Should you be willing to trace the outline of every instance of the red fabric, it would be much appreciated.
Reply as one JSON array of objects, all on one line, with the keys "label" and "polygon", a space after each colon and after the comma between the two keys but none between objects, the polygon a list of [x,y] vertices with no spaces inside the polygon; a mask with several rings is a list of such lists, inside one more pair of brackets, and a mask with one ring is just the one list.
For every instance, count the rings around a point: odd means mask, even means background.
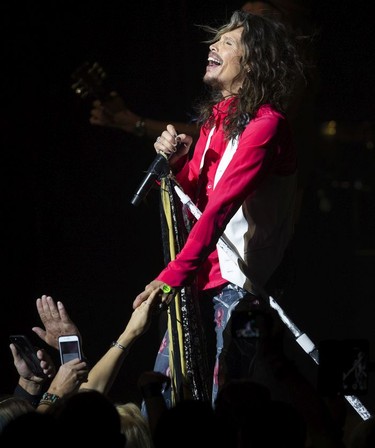
[{"label": "red fabric", "polygon": [[208,138],[209,130],[202,128],[192,159],[185,164],[176,177],[185,191],[203,213],[192,229],[185,246],[172,262],[156,278],[174,287],[181,287],[191,282],[194,277],[198,274],[198,285],[201,290],[216,287],[228,282],[221,275],[216,248],[216,244],[226,225],[244,201],[270,173],[281,176],[294,173],[296,169],[296,155],[291,140],[289,126],[284,116],[267,105],[261,107],[256,116],[250,122],[240,138],[237,150],[214,190],[214,178],[218,165],[227,145],[224,138],[223,121],[232,99],[232,97],[218,104],[215,109],[215,130],[205,157],[204,166],[200,172],[200,166]]}]

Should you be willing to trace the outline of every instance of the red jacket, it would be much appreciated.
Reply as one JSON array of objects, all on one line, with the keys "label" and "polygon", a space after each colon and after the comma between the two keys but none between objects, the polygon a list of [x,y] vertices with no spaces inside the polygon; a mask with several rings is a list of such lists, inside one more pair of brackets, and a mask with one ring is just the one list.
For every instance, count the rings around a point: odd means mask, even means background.
[{"label": "red jacket", "polygon": [[[215,125],[213,129],[202,128],[191,160],[187,160],[176,176],[179,183],[202,212],[202,216],[194,225],[182,250],[156,278],[174,287],[182,287],[191,282],[194,276],[198,276],[199,289],[206,289],[219,286],[230,281],[249,290],[255,290],[257,285],[264,285],[281,260],[284,251],[293,231],[293,215],[296,185],[296,153],[292,140],[289,125],[284,115],[267,105],[262,106],[239,138],[227,143],[224,138],[223,122],[232,98],[220,102],[214,109]],[[245,274],[216,247],[219,238],[224,231],[249,267]]]}]

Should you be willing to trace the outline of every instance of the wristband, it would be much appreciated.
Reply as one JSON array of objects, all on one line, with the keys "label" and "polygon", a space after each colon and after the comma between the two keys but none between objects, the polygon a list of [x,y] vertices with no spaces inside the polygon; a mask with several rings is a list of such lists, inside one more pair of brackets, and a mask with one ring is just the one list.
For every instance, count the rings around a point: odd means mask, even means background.
[{"label": "wristband", "polygon": [[42,397],[42,398],[39,403],[39,405],[45,404],[47,405],[51,405],[57,402],[60,398],[60,396],[46,392],[45,392]]}]

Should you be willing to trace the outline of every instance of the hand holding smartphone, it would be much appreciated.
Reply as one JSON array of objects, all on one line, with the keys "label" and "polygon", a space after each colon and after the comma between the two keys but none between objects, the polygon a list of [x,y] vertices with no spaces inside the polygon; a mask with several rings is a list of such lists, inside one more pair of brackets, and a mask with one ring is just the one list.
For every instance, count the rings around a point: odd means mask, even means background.
[{"label": "hand holding smartphone", "polygon": [[82,353],[80,339],[78,335],[66,335],[58,337],[61,365],[73,359],[82,359]]},{"label": "hand holding smartphone", "polygon": [[19,334],[17,335],[10,335],[10,342],[14,344],[16,348],[18,353],[23,359],[26,363],[35,376],[42,378],[46,377],[40,365],[40,361],[36,354],[38,349],[33,346],[28,338],[25,335]]}]

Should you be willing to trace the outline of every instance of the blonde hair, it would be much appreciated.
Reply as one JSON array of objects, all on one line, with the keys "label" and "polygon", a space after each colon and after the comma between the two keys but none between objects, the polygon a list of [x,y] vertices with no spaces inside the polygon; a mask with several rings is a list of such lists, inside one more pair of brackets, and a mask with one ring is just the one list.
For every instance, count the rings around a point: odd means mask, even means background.
[{"label": "blonde hair", "polygon": [[119,404],[115,404],[121,420],[121,431],[126,437],[126,448],[153,448],[153,444],[151,432],[147,419],[141,412],[140,408],[136,403],[128,402],[130,403]]}]

